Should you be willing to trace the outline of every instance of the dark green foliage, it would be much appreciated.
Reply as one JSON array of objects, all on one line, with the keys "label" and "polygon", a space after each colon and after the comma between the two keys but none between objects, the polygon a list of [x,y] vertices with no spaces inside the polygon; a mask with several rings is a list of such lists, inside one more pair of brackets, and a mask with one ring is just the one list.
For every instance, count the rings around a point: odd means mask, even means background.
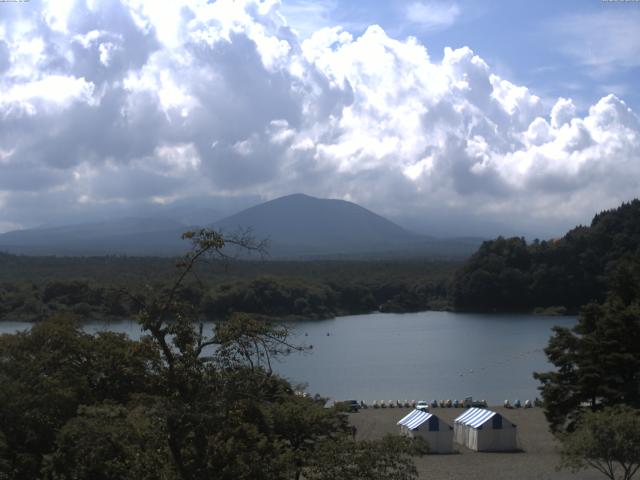
[{"label": "dark green foliage", "polygon": [[316,401],[310,398],[297,396],[292,401],[276,403],[269,406],[267,413],[273,425],[274,433],[284,440],[288,447],[295,470],[299,472],[312,464],[318,446],[321,442],[332,441],[343,438],[348,430],[345,416],[337,414],[331,410],[323,408],[323,401]]},{"label": "dark green foliage", "polygon": [[577,325],[571,329],[557,327],[545,351],[551,363],[556,366],[556,371],[534,374],[542,383],[541,390],[545,405],[545,413],[554,431],[571,430],[584,411],[581,405],[588,405],[592,411],[601,407],[622,404],[640,409],[640,255],[634,259],[624,259],[612,279],[612,287],[607,299],[603,304],[591,303],[583,308]]},{"label": "dark green foliage", "polygon": [[576,227],[560,239],[547,241],[535,241],[528,245],[523,238],[500,238],[484,243],[478,250],[455,275],[450,292],[452,303],[456,309],[489,311],[498,310],[529,311],[535,308],[564,307],[573,312],[588,302],[604,300],[607,289],[607,281],[624,255],[635,254],[640,247],[640,200],[634,200],[614,210],[603,212],[595,216],[589,227]]},{"label": "dark green foliage", "polygon": [[45,457],[43,472],[45,476],[61,480],[83,479],[102,480],[120,479],[127,480],[150,480],[164,478],[176,478],[175,473],[165,460],[168,455],[166,444],[162,440],[163,433],[160,425],[154,423],[154,417],[142,408],[127,408],[119,404],[105,403],[92,406],[80,406],[76,416],[69,420],[59,432],[57,436],[55,452]]},{"label": "dark green foliage", "polygon": [[29,332],[0,336],[0,430],[8,442],[3,459],[8,463],[17,478],[33,478],[40,469],[43,455],[52,451],[56,433],[66,422],[75,416],[79,405],[100,402],[107,400],[126,402],[133,394],[153,390],[153,379],[148,374],[153,365],[157,365],[159,357],[146,341],[132,342],[121,335],[112,333],[102,334],[94,337],[81,332],[71,320],[56,319],[34,326]]},{"label": "dark green foliage", "polygon": [[530,256],[524,239],[517,238],[507,239],[500,238],[490,242],[484,242],[478,251],[456,275],[452,289],[453,302],[457,309],[470,309],[489,310],[498,308],[508,310],[521,308],[522,304],[526,301],[528,280],[526,274],[531,262]]},{"label": "dark green foliage", "polygon": [[[349,478],[416,478],[410,456],[422,450],[405,450],[401,440],[355,444],[350,440],[344,414],[337,409],[323,409],[323,401],[297,396],[288,382],[274,374],[270,366],[273,358],[299,348],[289,343],[287,330],[273,323],[257,320],[246,314],[233,314],[212,332],[204,332],[199,320],[199,291],[185,281],[204,254],[220,255],[222,246],[231,242],[248,249],[259,248],[248,239],[226,239],[214,232],[204,230],[184,235],[193,242],[193,249],[181,262],[176,280],[167,286],[129,295],[131,302],[139,307],[138,321],[149,336],[134,342],[121,335],[109,333],[94,336],[82,333],[71,319],[51,319],[34,326],[29,332],[0,336],[0,478],[75,480],[157,479],[196,480],[207,478],[238,480],[318,478],[320,464],[330,472],[348,466]],[[277,298],[276,306],[288,300],[288,291],[269,285],[259,288],[262,297]],[[48,291],[51,298],[67,298],[76,294],[57,284]],[[327,457],[333,445],[342,445],[340,456]],[[78,295],[86,299],[87,290],[81,287]]]},{"label": "dark green foliage", "polygon": [[92,303],[97,303],[101,302],[100,291],[90,289],[86,282],[74,281],[52,281],[45,285],[42,292],[42,300],[45,304],[54,301],[68,305],[76,304],[81,302]]},{"label": "dark green foliage", "polygon": [[338,310],[338,300],[336,292],[328,286],[308,280],[306,281],[273,277],[262,277],[246,282],[242,281],[232,284],[222,284],[218,288],[212,289],[203,301],[203,310],[208,317],[225,317],[231,312],[238,311],[273,316],[283,316],[292,315],[323,318],[334,316]]},{"label": "dark green foliage", "polygon": [[[410,480],[417,478],[417,471],[410,457],[414,455],[425,455],[429,449],[423,439],[409,439],[405,437],[396,437],[386,436],[380,441],[363,441],[355,442],[347,437],[342,437],[337,441],[333,440],[324,442],[321,446],[319,454],[309,470],[305,472],[305,478],[312,480]],[[398,457],[404,460],[398,462]]]},{"label": "dark green foliage", "polygon": [[[171,328],[175,337],[172,365],[160,360],[161,350],[148,339],[136,343],[114,333],[91,336],[78,330],[73,322],[62,319],[41,322],[28,332],[0,337],[0,380],[3,386],[0,392],[0,478],[45,478],[67,479],[226,478],[231,479],[292,478],[307,465],[319,441],[346,434],[345,419],[338,411],[323,409],[323,403],[294,395],[288,383],[271,373],[266,356],[286,351],[286,332],[246,317],[237,317],[216,331],[217,352],[213,357],[200,357],[197,351],[197,333],[190,335],[187,328]],[[180,468],[171,460],[175,453],[180,457]]]},{"label": "dark green foliage", "polygon": [[[446,306],[446,283],[456,264],[430,261],[362,262],[349,261],[267,262],[233,262],[232,275],[225,275],[222,263],[203,263],[194,267],[198,277],[182,285],[179,294],[184,300],[196,305],[210,318],[226,318],[230,313],[239,311],[273,317],[328,318],[338,315],[364,313],[379,309],[390,312],[416,311]],[[0,319],[38,321],[57,314],[74,314],[86,319],[133,318],[140,307],[128,294],[134,292],[141,298],[159,290],[167,293],[172,280],[169,269],[176,262],[161,258],[96,257],[92,258],[17,257],[0,253],[0,297]]]},{"label": "dark green foliage", "polygon": [[620,406],[604,409],[603,411],[587,413],[579,423],[575,431],[560,436],[561,442],[562,466],[571,470],[577,472],[589,466],[594,468],[610,479],[631,480],[640,469],[640,410]]},{"label": "dark green foliage", "polygon": [[85,319],[123,317],[130,318],[135,315],[135,307],[124,293],[121,288],[99,286],[85,281],[60,279],[47,281],[43,284],[29,282],[13,283],[5,283],[0,285],[0,318],[15,320],[40,321],[53,315],[68,314],[74,314]]},{"label": "dark green foliage", "polygon": [[339,315],[367,313],[378,309],[389,312],[403,312],[425,310],[439,302],[443,304],[446,297],[446,280],[431,281],[427,278],[378,278],[374,276],[356,281],[347,277],[339,280],[329,279],[325,281],[312,279],[270,276],[262,276],[254,279],[221,284],[209,290],[202,302],[202,309],[208,317],[215,318],[225,317],[231,312],[238,311],[276,317],[328,318]]}]

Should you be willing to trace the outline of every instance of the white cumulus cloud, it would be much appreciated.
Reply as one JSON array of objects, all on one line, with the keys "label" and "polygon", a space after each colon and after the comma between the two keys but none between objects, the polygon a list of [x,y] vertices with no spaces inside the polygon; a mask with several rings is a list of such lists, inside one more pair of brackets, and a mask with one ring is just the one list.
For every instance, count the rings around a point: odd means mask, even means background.
[{"label": "white cumulus cloud", "polygon": [[461,12],[459,6],[455,3],[450,3],[439,1],[415,1],[407,5],[406,10],[406,16],[409,21],[418,25],[425,29],[439,29],[446,28],[454,24]]},{"label": "white cumulus cloud", "polygon": [[[53,13],[47,2],[17,23],[12,18],[0,19],[9,55],[1,58],[0,101],[0,225],[28,225],[46,221],[53,213],[47,206],[70,215],[107,205],[136,205],[211,197],[260,196],[265,199],[297,191],[357,201],[384,214],[418,218],[460,218],[461,226],[472,218],[518,226],[535,225],[545,231],[586,219],[594,212],[637,195],[640,179],[640,121],[619,96],[607,95],[581,113],[569,98],[561,98],[550,108],[528,87],[501,77],[471,47],[446,48],[441,60],[434,60],[427,47],[414,38],[395,39],[374,24],[358,36],[340,27],[321,28],[303,40],[290,28],[277,1],[181,0],[167,10],[145,0],[90,2],[79,0]],[[426,25],[446,26],[460,16],[457,4],[411,3],[411,18]]]}]

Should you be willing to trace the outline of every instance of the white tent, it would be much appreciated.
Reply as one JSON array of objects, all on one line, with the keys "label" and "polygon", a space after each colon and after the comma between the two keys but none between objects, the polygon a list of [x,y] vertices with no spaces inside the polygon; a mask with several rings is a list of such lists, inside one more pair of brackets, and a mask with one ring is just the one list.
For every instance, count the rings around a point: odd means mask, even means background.
[{"label": "white tent", "polygon": [[476,451],[512,451],[517,449],[517,430],[516,425],[510,422],[497,412],[479,408],[471,408],[454,420],[454,437],[456,442]]},{"label": "white tent", "polygon": [[429,412],[420,410],[414,410],[396,423],[400,425],[401,433],[412,438],[419,436],[423,438],[428,442],[429,448],[431,453],[451,453],[453,450],[453,428],[441,420],[436,416]]}]

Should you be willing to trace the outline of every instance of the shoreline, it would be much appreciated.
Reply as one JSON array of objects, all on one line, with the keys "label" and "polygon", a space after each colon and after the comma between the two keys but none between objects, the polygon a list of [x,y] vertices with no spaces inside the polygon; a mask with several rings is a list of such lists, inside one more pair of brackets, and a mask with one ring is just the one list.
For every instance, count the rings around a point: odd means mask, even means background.
[{"label": "shoreline", "polygon": [[[346,311],[341,311],[329,316],[318,314],[309,315],[293,314],[288,314],[276,316],[257,313],[249,313],[249,315],[254,316],[259,320],[288,323],[307,322],[319,322],[347,317],[362,316],[376,314],[388,314],[392,315],[415,314],[434,312],[443,312],[455,314],[513,316],[568,317],[578,317],[579,311],[570,310],[563,307],[537,307],[527,310],[479,310],[455,309],[451,304],[442,306],[414,309],[379,309],[365,312],[357,311],[350,313]],[[115,316],[106,314],[107,315],[90,315],[80,323],[105,322],[114,322],[137,321],[128,316]],[[44,320],[31,316],[18,314],[13,318],[0,317],[0,323],[9,322],[35,324]],[[202,320],[206,322],[213,322],[224,321],[226,317],[210,317]],[[58,312],[62,314],[68,313],[79,316],[79,314],[71,312]],[[562,312],[558,312],[558,308],[563,308]]]}]

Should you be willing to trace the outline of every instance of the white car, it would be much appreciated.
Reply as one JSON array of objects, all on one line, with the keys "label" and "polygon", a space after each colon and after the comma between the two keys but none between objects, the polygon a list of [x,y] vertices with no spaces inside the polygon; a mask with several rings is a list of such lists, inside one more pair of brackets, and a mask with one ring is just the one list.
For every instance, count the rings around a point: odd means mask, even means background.
[{"label": "white car", "polygon": [[420,401],[418,401],[415,408],[418,410],[420,410],[427,411],[429,408],[429,402],[422,400]]}]

